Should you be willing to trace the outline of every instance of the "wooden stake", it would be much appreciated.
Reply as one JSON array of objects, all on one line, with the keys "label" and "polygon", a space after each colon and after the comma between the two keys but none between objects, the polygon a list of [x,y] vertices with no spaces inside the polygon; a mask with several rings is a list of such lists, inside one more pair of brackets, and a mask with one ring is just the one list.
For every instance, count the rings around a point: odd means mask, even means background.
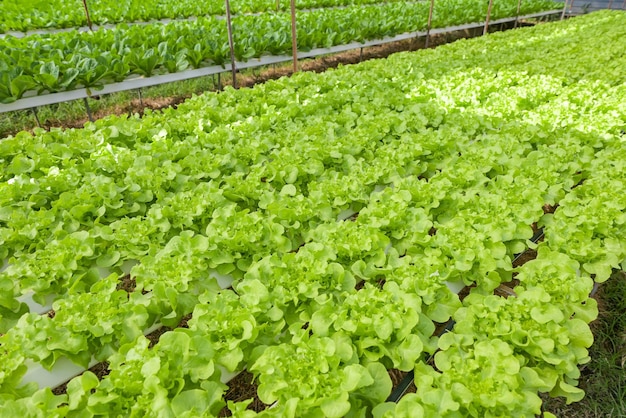
[{"label": "wooden stake", "polygon": [[608,5],[608,9],[612,9],[613,0],[610,0]]},{"label": "wooden stake", "polygon": [[82,0],[86,17],[87,23],[90,30],[91,31],[93,31],[92,24],[86,0]]},{"label": "wooden stake", "polygon": [[236,74],[236,66],[235,61],[234,46],[232,28],[231,17],[230,2],[229,0],[225,0],[228,35],[229,44],[231,60],[231,64],[232,78],[233,79],[232,84],[233,88],[237,89]]},{"label": "wooden stake", "polygon": [[489,0],[489,2],[486,19],[484,28],[483,32],[483,36],[487,34],[490,20],[490,17],[492,9],[493,4],[493,0]]},{"label": "wooden stake", "polygon": [[295,0],[290,0],[291,14],[291,24],[292,46],[293,68],[294,73],[298,71],[297,45],[296,19]]},{"label": "wooden stake", "polygon": [[428,48],[429,44],[430,32],[432,24],[432,20],[434,5],[434,0],[431,0],[430,3],[429,13],[428,17],[427,26],[427,31],[425,43],[425,48]]},{"label": "wooden stake", "polygon": [[564,6],[562,11],[560,20],[562,20],[564,19],[568,4],[568,0],[564,0]]},{"label": "wooden stake", "polygon": [[519,21],[519,17],[521,9],[521,6],[522,0],[518,0],[517,10],[516,14],[516,18],[514,24],[514,28],[517,28]]},{"label": "wooden stake", "polygon": [[428,11],[428,21],[426,24],[426,42],[424,42],[424,48],[428,48],[428,44],[430,43],[430,29],[433,23],[433,10],[435,7],[435,0],[430,0],[430,8]]}]

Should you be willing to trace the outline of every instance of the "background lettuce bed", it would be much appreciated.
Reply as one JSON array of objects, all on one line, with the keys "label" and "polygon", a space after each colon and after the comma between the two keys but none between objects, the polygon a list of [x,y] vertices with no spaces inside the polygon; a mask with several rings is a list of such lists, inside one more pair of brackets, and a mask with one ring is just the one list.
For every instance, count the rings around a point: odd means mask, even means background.
[{"label": "background lettuce bed", "polygon": [[[230,59],[230,53],[225,20],[210,17],[197,20],[135,26],[121,25],[113,29],[103,29],[93,32],[70,32],[42,35],[32,35],[22,38],[7,37],[0,40],[0,102],[9,103],[20,98],[27,92],[37,91],[38,94],[70,90],[80,87],[94,88],[109,83],[122,81],[132,75],[148,76],[213,65],[222,65]],[[379,38],[425,29],[429,6],[425,3],[391,3],[383,5],[320,10],[298,13],[298,50],[305,51],[319,47],[326,47]],[[240,61],[264,55],[282,55],[291,53],[290,16],[285,13],[234,17],[233,22],[235,58]],[[445,27],[458,24],[484,21],[486,14],[484,3],[477,1],[442,0],[438,2],[434,14],[433,27]],[[516,15],[517,2],[513,0],[497,2],[492,13],[492,19]],[[544,0],[532,0],[523,2],[522,14],[554,9],[554,3]]]},{"label": "background lettuce bed", "polygon": [[[171,18],[172,19],[198,16],[225,15],[225,2],[220,0],[191,1],[187,0],[154,0],[142,1],[132,0],[116,1],[108,0],[87,1],[92,22],[97,25],[114,23],[146,21]],[[17,0],[5,0],[0,5],[0,31],[26,31],[35,29],[79,27],[88,25],[81,0],[64,1],[58,0],[51,1],[33,0],[26,4]],[[278,8],[276,0],[237,0],[231,4],[232,13],[250,13],[280,11],[289,11],[290,2],[278,1]],[[299,0],[295,6],[299,9],[304,9],[356,5],[363,5],[381,3],[375,0]],[[391,0],[384,3],[389,3],[397,0]]]}]

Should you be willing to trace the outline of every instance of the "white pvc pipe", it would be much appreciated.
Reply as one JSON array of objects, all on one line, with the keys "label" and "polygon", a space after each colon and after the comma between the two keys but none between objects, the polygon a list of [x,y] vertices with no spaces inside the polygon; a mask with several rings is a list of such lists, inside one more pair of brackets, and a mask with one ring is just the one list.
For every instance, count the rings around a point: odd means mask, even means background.
[{"label": "white pvc pipe", "polygon": [[209,273],[209,277],[214,277],[217,281],[219,285],[222,289],[226,289],[232,287],[233,281],[234,283],[234,278],[232,275],[219,273],[218,271],[214,269],[210,269],[208,273]]},{"label": "white pvc pipe", "polygon": [[52,309],[52,304],[57,295],[55,294],[50,294],[45,296],[45,302],[43,305],[33,300],[34,292],[29,290],[28,292],[15,299],[19,302],[24,303],[28,306],[30,313],[42,314],[46,313]]},{"label": "white pvc pipe", "polygon": [[[83,373],[86,369],[74,363],[66,357],[59,357],[50,370],[45,369],[41,364],[26,360],[25,364],[28,368],[26,373],[22,379],[22,384],[37,383],[40,388],[47,387],[53,388],[58,386]],[[89,368],[99,363],[96,359],[92,358],[89,364]]]},{"label": "white pvc pipe", "polygon": [[139,262],[138,260],[131,259],[127,259],[129,260],[124,261],[120,267],[121,270],[124,275],[126,275],[130,274],[132,268],[140,263]]},{"label": "white pvc pipe", "polygon": [[[27,359],[26,362],[28,369],[22,380],[23,384],[34,382],[38,384],[40,388],[45,387],[54,388],[64,383],[85,371],[85,369],[77,365],[65,357],[60,357],[55,363],[51,370],[46,369],[40,364]],[[216,278],[221,288],[230,288],[235,278],[231,275],[218,273],[215,269],[211,269],[208,276]],[[144,331],[144,335],[150,334],[163,326],[159,321]],[[37,305],[43,309],[45,308],[33,301],[33,306],[30,312],[44,313],[50,310],[49,308],[42,312],[36,311]],[[228,377],[228,381],[239,372],[233,374],[224,370],[223,378]],[[91,367],[99,362],[92,358],[88,367]],[[130,268],[130,264],[136,264],[137,260],[130,260],[125,268]],[[23,302],[27,303],[28,298],[25,294]],[[32,302],[32,293],[30,299]]]},{"label": "white pvc pipe", "polygon": [[230,372],[227,370],[222,366],[218,366],[219,370],[220,368],[221,374],[220,381],[225,384],[232,380],[235,377],[241,373],[243,371]]},{"label": "white pvc pipe", "polygon": [[344,221],[359,212],[356,211],[351,207],[349,208],[341,211],[337,216],[337,222]]},{"label": "white pvc pipe", "polygon": [[462,281],[457,281],[453,282],[447,281],[444,282],[451,292],[458,294],[466,287],[465,283],[461,280]]}]

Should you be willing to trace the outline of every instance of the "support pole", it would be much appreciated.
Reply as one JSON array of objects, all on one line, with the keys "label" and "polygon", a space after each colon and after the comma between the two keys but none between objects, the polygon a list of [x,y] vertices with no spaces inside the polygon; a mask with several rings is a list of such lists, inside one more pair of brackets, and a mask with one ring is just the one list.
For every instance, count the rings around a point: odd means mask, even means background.
[{"label": "support pole", "polygon": [[232,82],[233,88],[237,89],[236,74],[236,69],[234,49],[234,45],[233,38],[231,17],[230,2],[229,0],[225,0],[228,35],[229,44],[231,60]]},{"label": "support pole", "polygon": [[144,107],[144,104],[142,98],[142,89],[140,88],[138,89],[137,90],[139,101],[140,106],[143,110]]},{"label": "support pole", "polygon": [[612,9],[613,0],[610,0],[608,5],[608,9]]},{"label": "support pole", "polygon": [[490,20],[491,13],[493,5],[493,0],[489,0],[489,3],[487,12],[486,19],[483,32],[483,36],[487,34]]},{"label": "support pole", "polygon": [[297,43],[296,21],[296,17],[295,0],[290,0],[291,16],[291,24],[292,46],[293,68],[294,73],[298,71]]},{"label": "support pole", "polygon": [[40,120],[38,116],[37,108],[36,107],[32,107],[31,109],[38,127],[41,128],[42,126]]},{"label": "support pole", "polygon": [[94,121],[92,113],[88,102],[87,98],[83,98],[84,103],[85,107],[88,117],[89,121],[93,122]]},{"label": "support pole", "polygon": [[86,0],[82,0],[86,17],[87,23],[90,30],[91,31],[93,31],[92,24],[90,17],[89,11]]},{"label": "support pole", "polygon": [[563,20],[565,16],[566,11],[568,6],[568,0],[564,0],[564,6],[562,11],[560,20]]},{"label": "support pole", "polygon": [[359,62],[362,62],[363,56],[363,47],[360,48]]},{"label": "support pole", "polygon": [[425,48],[428,48],[430,39],[430,32],[432,24],[432,20],[434,5],[434,0],[431,0],[430,3],[429,13],[428,17],[427,26],[427,30],[425,44]]},{"label": "support pole", "polygon": [[514,28],[516,28],[518,27],[520,11],[521,11],[521,6],[522,0],[518,0],[518,2],[516,16],[514,24]]}]

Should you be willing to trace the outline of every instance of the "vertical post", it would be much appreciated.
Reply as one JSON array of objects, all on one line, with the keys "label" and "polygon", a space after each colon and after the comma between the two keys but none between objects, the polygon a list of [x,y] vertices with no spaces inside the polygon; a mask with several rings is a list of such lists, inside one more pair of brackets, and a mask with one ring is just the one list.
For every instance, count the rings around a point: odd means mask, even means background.
[{"label": "vertical post", "polygon": [[519,21],[519,17],[521,9],[521,6],[522,0],[518,0],[517,10],[516,14],[516,18],[514,24],[514,28],[517,28]]},{"label": "vertical post", "polygon": [[363,47],[360,48],[359,62],[362,62],[363,54]]},{"label": "vertical post", "polygon": [[38,116],[37,108],[36,107],[32,107],[34,108],[31,108],[33,114],[38,127],[41,128],[42,126],[40,120]]},{"label": "vertical post", "polygon": [[230,2],[229,0],[225,0],[228,35],[229,44],[230,50],[231,62],[232,80],[233,78],[232,84],[234,88],[237,88],[236,75],[236,68],[235,59],[233,38],[231,18]]},{"label": "vertical post", "polygon": [[89,11],[86,0],[82,0],[86,17],[87,23],[90,30],[91,31],[93,31],[92,24],[90,17]]},{"label": "vertical post", "polygon": [[142,109],[143,111],[144,106],[142,98],[142,92],[141,88],[137,89],[137,90],[139,101],[140,106]]},{"label": "vertical post", "polygon": [[83,98],[85,107],[88,117],[89,121],[92,122],[94,121],[92,113],[88,102],[87,98]]},{"label": "vertical post", "polygon": [[564,6],[562,11],[560,20],[563,20],[565,16],[566,10],[568,6],[568,0],[564,0]]},{"label": "vertical post", "polygon": [[221,73],[218,73],[217,76],[217,87],[218,91],[221,91],[222,89],[221,77]]},{"label": "vertical post", "polygon": [[608,9],[612,9],[613,0],[610,0],[608,5]]},{"label": "vertical post", "polygon": [[296,21],[295,0],[290,0],[291,16],[291,24],[292,46],[293,68],[294,73],[298,71],[297,54],[297,42]]},{"label": "vertical post", "polygon": [[430,32],[432,24],[433,11],[434,7],[434,0],[431,0],[430,3],[429,13],[428,17],[427,26],[427,30],[425,44],[425,48],[428,48],[429,44]]},{"label": "vertical post", "polygon": [[489,0],[489,3],[487,12],[486,19],[483,32],[483,36],[487,34],[490,20],[490,17],[493,5],[493,0]]}]

